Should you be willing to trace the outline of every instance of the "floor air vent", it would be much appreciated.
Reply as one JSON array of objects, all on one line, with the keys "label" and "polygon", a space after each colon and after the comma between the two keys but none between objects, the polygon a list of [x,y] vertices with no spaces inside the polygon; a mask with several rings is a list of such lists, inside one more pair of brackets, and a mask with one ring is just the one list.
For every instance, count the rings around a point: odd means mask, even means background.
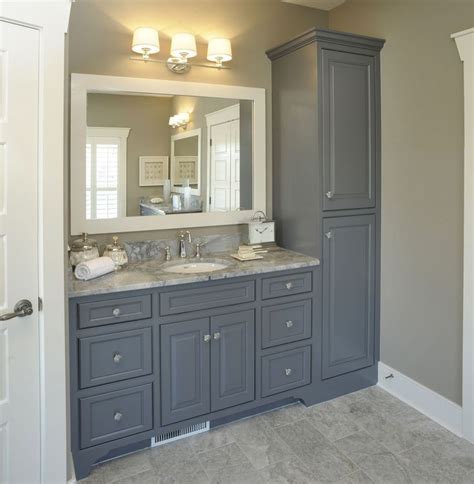
[{"label": "floor air vent", "polygon": [[181,429],[163,433],[153,438],[152,437],[151,446],[154,447],[159,446],[174,441],[194,435],[208,431],[210,428],[210,422],[208,421],[206,422],[200,423],[181,428]]}]

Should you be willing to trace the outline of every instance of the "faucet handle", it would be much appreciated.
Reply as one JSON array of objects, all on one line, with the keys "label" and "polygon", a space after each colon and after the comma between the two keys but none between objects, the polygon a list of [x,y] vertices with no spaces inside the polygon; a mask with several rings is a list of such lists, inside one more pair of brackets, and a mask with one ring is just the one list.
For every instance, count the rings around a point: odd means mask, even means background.
[{"label": "faucet handle", "polygon": [[196,249],[195,258],[199,258],[198,259],[202,257],[201,252],[200,252],[203,246],[204,247],[206,244],[203,242],[197,242],[196,245]]},{"label": "faucet handle", "polygon": [[170,246],[166,246],[164,249],[165,253],[165,259],[166,261],[170,261],[171,259],[171,251]]}]

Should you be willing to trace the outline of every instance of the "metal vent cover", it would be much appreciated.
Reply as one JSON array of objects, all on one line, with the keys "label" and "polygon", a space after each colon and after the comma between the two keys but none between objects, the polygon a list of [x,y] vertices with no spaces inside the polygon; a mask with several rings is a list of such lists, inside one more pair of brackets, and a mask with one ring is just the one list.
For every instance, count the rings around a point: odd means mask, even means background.
[{"label": "metal vent cover", "polygon": [[199,423],[192,425],[187,426],[176,430],[163,433],[156,436],[151,439],[151,447],[154,447],[162,445],[194,435],[209,431],[210,427],[210,421]]}]

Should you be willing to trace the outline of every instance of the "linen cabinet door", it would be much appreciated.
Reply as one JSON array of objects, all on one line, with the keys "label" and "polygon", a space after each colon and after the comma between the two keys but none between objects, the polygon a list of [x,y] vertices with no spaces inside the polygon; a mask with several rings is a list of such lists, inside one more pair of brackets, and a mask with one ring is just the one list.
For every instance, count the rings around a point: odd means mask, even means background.
[{"label": "linen cabinet door", "polygon": [[375,84],[375,57],[345,52],[322,49],[321,54],[322,110],[323,178],[323,210],[353,209],[375,207],[375,196],[376,136],[377,100]]},{"label": "linen cabinet door", "polygon": [[184,322],[165,324],[161,326],[161,411],[162,425],[173,423],[208,413],[210,409],[210,380],[209,376],[210,352],[209,318],[203,318]]},{"label": "linen cabinet door", "polygon": [[211,317],[211,335],[213,339],[211,347],[211,409],[215,411],[247,402],[253,400],[255,395],[254,385],[255,373],[255,314],[253,310],[249,310],[226,315]]},{"label": "linen cabinet door", "polygon": [[325,219],[323,223],[323,310],[322,373],[323,379],[354,371],[374,364],[375,288],[375,215],[365,215]]}]

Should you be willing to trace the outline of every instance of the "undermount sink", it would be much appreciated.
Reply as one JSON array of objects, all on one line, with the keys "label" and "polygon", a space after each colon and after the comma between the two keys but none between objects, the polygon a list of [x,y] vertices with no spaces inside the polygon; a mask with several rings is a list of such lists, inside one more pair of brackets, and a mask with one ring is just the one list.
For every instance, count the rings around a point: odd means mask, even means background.
[{"label": "undermount sink", "polygon": [[190,262],[180,262],[172,263],[163,267],[162,271],[170,273],[189,274],[193,274],[213,272],[227,268],[229,264],[224,261],[194,261]]}]

